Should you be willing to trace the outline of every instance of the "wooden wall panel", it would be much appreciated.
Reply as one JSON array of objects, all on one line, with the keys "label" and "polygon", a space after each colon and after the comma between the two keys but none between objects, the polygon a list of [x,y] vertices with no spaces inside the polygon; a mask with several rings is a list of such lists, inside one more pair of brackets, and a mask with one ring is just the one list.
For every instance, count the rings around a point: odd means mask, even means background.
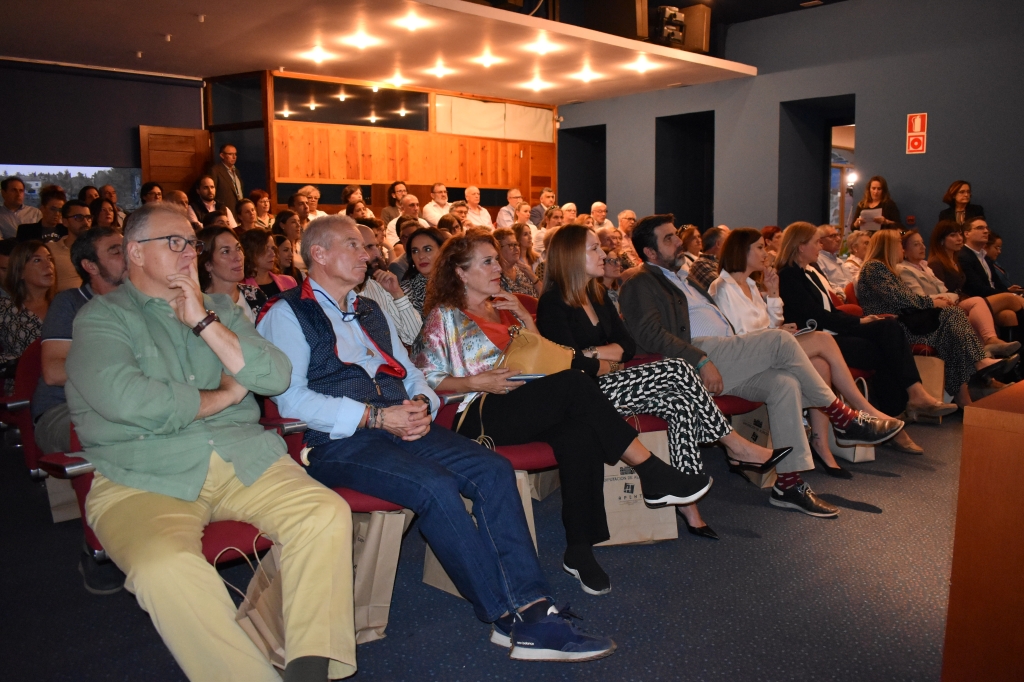
[{"label": "wooden wall panel", "polygon": [[413,131],[403,131],[274,120],[275,180],[280,183],[313,182],[336,184],[388,184],[398,178],[410,184],[429,185],[439,181],[455,187],[476,186],[489,189],[519,187],[535,201],[541,188],[555,183],[555,144],[492,139]]}]

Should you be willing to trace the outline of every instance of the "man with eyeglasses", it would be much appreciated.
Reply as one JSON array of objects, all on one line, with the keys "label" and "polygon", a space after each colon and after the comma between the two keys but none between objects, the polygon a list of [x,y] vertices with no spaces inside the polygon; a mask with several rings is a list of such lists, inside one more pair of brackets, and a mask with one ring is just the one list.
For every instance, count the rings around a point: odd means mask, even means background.
[{"label": "man with eyeglasses", "polygon": [[62,208],[67,199],[65,192],[58,185],[46,185],[39,192],[41,218],[36,223],[18,225],[16,239],[20,242],[36,240],[46,243],[58,240],[67,234],[67,230],[62,221]]},{"label": "man with eyeglasses", "polygon": [[61,212],[64,225],[67,231],[67,235],[47,244],[53,258],[56,270],[58,292],[82,286],[82,280],[72,260],[72,247],[76,240],[92,226],[92,216],[88,206],[82,201],[76,200],[67,201],[63,206]]},{"label": "man with eyeglasses", "polygon": [[20,177],[13,176],[0,180],[0,194],[3,200],[0,210],[0,239],[14,239],[19,225],[38,222],[41,218],[41,213],[38,208],[24,204],[25,192],[25,183]]},{"label": "man with eyeglasses", "polygon": [[510,228],[516,222],[515,217],[519,204],[523,202],[522,192],[516,188],[508,189],[507,196],[508,204],[500,208],[496,220],[496,227],[501,228],[506,227]]},{"label": "man with eyeglasses", "polygon": [[432,186],[431,193],[432,200],[425,205],[422,209],[422,217],[432,227],[436,227],[439,219],[442,215],[447,214],[451,205],[448,201],[448,193],[446,187],[443,183],[436,183]]},{"label": "man with eyeglasses", "polygon": [[97,471],[85,504],[85,517],[114,563],[128,576],[125,587],[135,594],[188,679],[281,681],[272,664],[235,621],[236,608],[214,567],[204,559],[200,543],[205,525],[216,520],[245,520],[266,533],[281,550],[285,630],[289,633],[284,679],[325,679],[351,676],[356,670],[352,595],[351,514],[343,498],[312,480],[288,455],[282,438],[259,425],[260,409],[252,393],[275,396],[288,388],[291,364],[280,350],[258,335],[240,308],[225,296],[205,296],[199,288],[196,259],[203,246],[180,210],[163,202],[144,205],[128,218],[123,241],[128,278],[117,290],[92,300],[77,315],[67,361],[66,401],[89,460]]},{"label": "man with eyeglasses", "polygon": [[833,293],[845,301],[845,285],[852,281],[847,272],[843,267],[843,260],[838,255],[842,242],[842,237],[835,226],[826,224],[819,226],[819,238],[821,249],[816,265],[818,269],[827,279],[832,288]]}]

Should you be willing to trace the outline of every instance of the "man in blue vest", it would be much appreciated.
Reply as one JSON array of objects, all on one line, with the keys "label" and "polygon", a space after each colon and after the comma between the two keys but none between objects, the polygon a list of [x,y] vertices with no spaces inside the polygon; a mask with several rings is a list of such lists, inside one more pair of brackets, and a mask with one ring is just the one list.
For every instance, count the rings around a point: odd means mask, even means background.
[{"label": "man in blue vest", "polygon": [[[309,474],[329,487],[343,486],[408,507],[420,516],[420,529],[457,588],[473,605],[477,618],[493,625],[491,642],[510,648],[511,659],[586,661],[612,654],[616,645],[608,638],[588,635],[572,626],[569,613],[559,613],[539,565],[522,508],[511,465],[503,457],[446,429],[430,427],[440,402],[419,370],[412,364],[392,322],[372,300],[357,296],[355,288],[363,282],[369,256],[355,222],[346,216],[329,216],[311,221],[302,238],[302,256],[310,271],[302,286],[280,294],[265,307],[257,331],[287,354],[293,365],[289,390],[274,398],[282,415],[307,422],[303,455]],[[460,494],[473,500],[476,525],[466,512]]]}]

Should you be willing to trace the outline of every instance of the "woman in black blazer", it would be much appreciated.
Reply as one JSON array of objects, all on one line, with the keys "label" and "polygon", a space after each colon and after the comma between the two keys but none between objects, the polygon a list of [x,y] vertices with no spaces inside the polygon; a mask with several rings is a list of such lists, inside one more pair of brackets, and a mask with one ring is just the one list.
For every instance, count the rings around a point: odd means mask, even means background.
[{"label": "woman in black blazer", "polygon": [[[689,475],[703,475],[699,444],[721,441],[727,451],[731,466],[767,472],[791,452],[792,448],[777,449],[773,452],[749,442],[736,433],[708,393],[696,371],[681,358],[666,359],[629,368],[621,366],[634,356],[636,345],[599,281],[604,275],[604,254],[595,231],[581,225],[563,226],[551,239],[546,257],[549,285],[538,302],[537,325],[542,335],[555,342],[575,349],[574,367],[595,378],[602,391],[621,415],[652,414],[667,420],[671,465]],[[677,507],[692,534],[717,539],[717,535],[703,522],[695,504]]]},{"label": "woman in black blazer", "polygon": [[[858,317],[834,308],[827,293],[828,289],[810,264],[816,262],[820,249],[817,228],[809,223],[796,222],[786,228],[778,257],[780,288],[780,295],[784,303],[784,320],[801,328],[808,326],[808,320],[816,320],[817,329],[836,333],[835,339],[849,367],[874,371],[870,402],[886,414],[899,414],[905,411],[912,419],[915,414],[938,416],[953,413],[958,407],[954,404],[944,403],[927,393],[923,386],[908,342],[896,318],[883,316]],[[904,449],[920,451],[917,446],[909,447],[909,436],[901,440],[902,433],[895,439],[896,445]]]},{"label": "woman in black blazer", "polygon": [[984,210],[982,206],[970,202],[972,194],[970,184],[962,179],[953,182],[941,200],[950,207],[941,211],[939,215],[939,221],[947,220],[952,221],[961,226],[966,225],[971,219],[984,216]]},{"label": "woman in black blazer", "polygon": [[[886,180],[881,176],[873,176],[868,182],[863,198],[857,205],[852,216],[851,230],[862,229],[866,230],[885,229],[903,229],[900,212],[895,202],[891,199]],[[862,210],[881,208],[882,212],[879,223],[868,224],[860,217]]]}]

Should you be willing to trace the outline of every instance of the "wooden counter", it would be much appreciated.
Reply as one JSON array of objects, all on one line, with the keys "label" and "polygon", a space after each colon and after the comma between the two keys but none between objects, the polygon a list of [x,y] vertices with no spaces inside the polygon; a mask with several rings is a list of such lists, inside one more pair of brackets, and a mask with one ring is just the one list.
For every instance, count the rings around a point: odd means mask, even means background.
[{"label": "wooden counter", "polygon": [[965,409],[959,489],[942,676],[943,682],[1012,680],[1018,682],[1024,679],[1024,381],[1012,387],[992,395]]}]

